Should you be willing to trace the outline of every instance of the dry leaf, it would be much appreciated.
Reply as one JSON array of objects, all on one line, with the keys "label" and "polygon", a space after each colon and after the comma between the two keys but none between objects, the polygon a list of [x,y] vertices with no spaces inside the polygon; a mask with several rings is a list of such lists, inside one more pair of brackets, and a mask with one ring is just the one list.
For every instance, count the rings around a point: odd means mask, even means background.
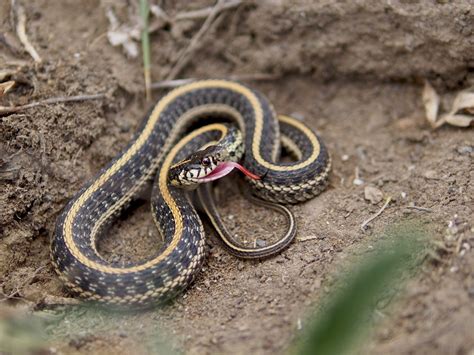
[{"label": "dry leaf", "polygon": [[[434,101],[437,101],[436,106],[436,111],[438,110],[439,104],[439,98],[434,90],[426,80],[423,95],[423,100],[425,105],[426,115],[433,128],[438,128],[446,123],[458,127],[469,127],[472,123],[474,119],[474,93],[465,91],[458,93],[453,102],[450,112],[441,115],[438,120],[432,121],[433,116],[429,117],[429,110],[434,110]],[[473,114],[473,116],[469,116],[469,112]],[[433,93],[437,96],[435,100]],[[464,112],[461,114],[456,114],[459,112]]]},{"label": "dry leaf", "polygon": [[457,127],[469,127],[472,122],[473,122],[474,118],[474,116],[463,115],[461,114],[453,115],[447,114],[449,115],[446,115],[445,121],[450,124]]},{"label": "dry leaf", "polygon": [[446,123],[446,119],[449,114],[442,114],[438,120],[436,121],[434,125],[431,126],[434,128],[438,128],[445,124]]},{"label": "dry leaf", "polygon": [[438,95],[434,89],[429,82],[425,80],[425,83],[422,95],[423,102],[425,110],[427,120],[429,121],[431,125],[435,124],[437,117],[440,103],[440,99]]},{"label": "dry leaf", "polygon": [[125,26],[120,26],[119,22],[113,10],[109,7],[106,12],[106,15],[109,21],[110,26],[107,35],[109,42],[112,46],[122,46],[127,56],[131,58],[135,58],[138,56],[139,52],[137,44],[133,40],[134,36],[138,33],[132,28]]},{"label": "dry leaf", "polygon": [[456,113],[461,110],[465,110],[472,111],[474,108],[474,93],[468,92],[460,92],[456,97],[454,100],[451,113]]},{"label": "dry leaf", "polygon": [[11,81],[13,80],[1,83],[0,84],[0,97],[1,97],[6,94],[7,94],[10,89],[12,89],[15,84],[15,81]]},{"label": "dry leaf", "polygon": [[121,45],[123,48],[127,56],[131,58],[136,58],[139,53],[138,47],[135,42],[133,42],[130,32],[121,31],[120,29],[116,31],[108,31],[107,36],[109,43],[113,46],[117,46]]},{"label": "dry leaf", "polygon": [[474,116],[470,116],[467,114],[455,114],[461,111],[466,111],[469,113],[474,112],[474,93],[468,92],[460,92],[455,98],[453,102],[452,108],[450,112],[441,116],[439,120],[434,124],[435,128],[439,127],[445,123],[458,127],[469,127],[474,120]]}]

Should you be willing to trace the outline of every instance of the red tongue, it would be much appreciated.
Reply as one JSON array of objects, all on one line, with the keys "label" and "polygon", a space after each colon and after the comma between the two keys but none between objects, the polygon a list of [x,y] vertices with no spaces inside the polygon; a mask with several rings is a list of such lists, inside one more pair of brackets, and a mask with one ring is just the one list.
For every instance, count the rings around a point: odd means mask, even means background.
[{"label": "red tongue", "polygon": [[250,178],[255,180],[259,180],[261,179],[260,176],[254,174],[245,168],[241,165],[237,163],[231,163],[236,165],[233,166],[238,169],[243,173]]},{"label": "red tongue", "polygon": [[221,164],[212,172],[204,177],[200,178],[201,181],[206,182],[213,181],[223,177],[230,173],[234,168],[238,169],[250,178],[256,180],[260,180],[260,177],[252,173],[241,165],[237,163],[231,162],[226,162]]}]

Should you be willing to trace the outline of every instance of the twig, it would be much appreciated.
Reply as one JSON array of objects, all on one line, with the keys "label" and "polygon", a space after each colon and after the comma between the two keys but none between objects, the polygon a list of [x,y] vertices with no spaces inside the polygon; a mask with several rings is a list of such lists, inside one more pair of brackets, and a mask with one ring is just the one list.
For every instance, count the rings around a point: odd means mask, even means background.
[{"label": "twig", "polygon": [[106,94],[93,94],[91,95],[82,95],[66,97],[61,97],[51,98],[35,102],[30,103],[25,105],[17,106],[10,107],[0,106],[0,115],[14,113],[38,106],[68,102],[72,102],[101,99],[106,97]]},{"label": "twig", "polygon": [[24,298],[15,295],[19,294],[22,288],[27,285],[32,281],[33,281],[35,277],[39,274],[39,272],[46,268],[45,264],[44,266],[41,266],[35,270],[33,272],[27,279],[17,285],[15,285],[15,289],[8,295],[0,291],[0,295],[4,297],[3,299],[0,299],[0,301],[4,301],[10,299],[22,299]]},{"label": "twig", "polygon": [[410,205],[405,207],[408,209],[412,209],[426,212],[433,212],[433,210],[429,208],[422,207],[414,205]]},{"label": "twig", "polygon": [[[179,13],[172,19],[175,21],[195,19],[199,19],[208,17],[212,12],[214,8],[215,7],[209,7],[201,9],[192,11],[191,11]],[[221,11],[230,9],[234,8],[238,6],[242,3],[242,0],[229,0],[223,4],[221,8]]]},{"label": "twig", "polygon": [[155,32],[160,29],[164,28],[167,25],[171,24],[173,20],[159,5],[155,4],[150,4],[150,10],[151,14],[157,19],[155,21],[151,20],[151,21],[148,28],[149,35]]},{"label": "twig", "polygon": [[[172,19],[170,17],[159,5],[155,4],[151,4],[150,7],[150,12],[157,18],[162,21],[163,25],[164,24],[172,22]],[[152,31],[152,30],[150,27],[149,30],[150,34]]]},{"label": "twig", "polygon": [[11,3],[12,9],[15,13],[16,19],[16,29],[17,35],[19,39],[23,45],[25,49],[30,55],[34,60],[35,62],[40,63],[43,61],[35,49],[30,42],[26,34],[26,17],[24,8],[21,5],[17,4],[16,0],[12,0]]},{"label": "twig", "polygon": [[276,80],[280,78],[280,75],[275,74],[259,73],[254,73],[250,74],[246,74],[234,75],[229,76],[230,81],[231,80],[242,81],[259,81]]},{"label": "twig", "polygon": [[368,219],[364,221],[361,225],[362,232],[363,231],[365,231],[368,224],[374,220],[381,215],[386,208],[388,206],[392,199],[391,197],[388,197],[385,203],[379,211]]},{"label": "twig", "polygon": [[[180,21],[191,20],[197,20],[207,18],[213,10],[214,7],[208,7],[197,10],[182,12],[179,13],[173,17],[170,17],[162,8],[157,5],[150,5],[150,10],[157,20],[151,23],[149,27],[149,34],[153,33],[162,28],[168,24],[173,24]],[[237,7],[244,1],[240,0],[227,0],[222,7],[221,11],[228,10]]]},{"label": "twig", "polygon": [[[275,80],[281,77],[273,74],[256,73],[252,74],[232,75],[227,78],[231,80],[242,81],[258,81]],[[165,80],[156,82],[151,84],[151,89],[165,89],[174,88],[186,84],[190,83],[197,80],[199,80],[195,78],[188,78],[184,79]]]},{"label": "twig", "polygon": [[166,80],[171,80],[176,78],[176,77],[181,71],[191,58],[191,54],[195,51],[203,37],[209,29],[219,13],[221,12],[225,3],[225,0],[218,0],[216,4],[212,9],[205,21],[199,30],[192,39],[190,43],[186,48],[182,50],[178,57],[179,58],[175,65],[170,71],[166,77]]},{"label": "twig", "polygon": [[363,184],[364,182],[360,177],[360,171],[358,166],[356,166],[354,170],[354,175],[355,177],[353,181],[353,184],[358,186]]},{"label": "twig", "polygon": [[157,82],[151,84],[151,89],[164,89],[173,88],[186,84],[190,83],[196,80],[197,79],[192,78],[188,78],[188,79],[165,80]]},{"label": "twig", "polygon": [[460,236],[457,242],[456,249],[456,254],[459,254],[461,250],[463,241],[463,237],[461,236]]},{"label": "twig", "polygon": [[303,242],[316,239],[319,237],[315,235],[308,235],[310,236],[297,237],[296,240],[302,242]]},{"label": "twig", "polygon": [[142,48],[144,71],[144,75],[146,98],[149,101],[151,97],[151,82],[150,59],[150,44],[148,27],[149,23],[149,11],[148,0],[140,0],[140,17],[142,22],[141,25],[141,34]]}]

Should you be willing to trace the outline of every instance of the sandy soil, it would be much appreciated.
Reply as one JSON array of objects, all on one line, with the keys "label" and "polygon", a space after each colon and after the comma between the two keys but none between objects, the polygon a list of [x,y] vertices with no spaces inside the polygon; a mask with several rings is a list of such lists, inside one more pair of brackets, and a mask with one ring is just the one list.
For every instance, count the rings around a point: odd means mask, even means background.
[{"label": "sandy soil", "polygon": [[[295,115],[322,134],[334,160],[330,186],[319,198],[292,208],[297,218],[300,238],[316,236],[306,241],[297,241],[277,257],[260,262],[239,260],[224,252],[210,230],[208,262],[191,288],[163,309],[119,316],[121,321],[106,324],[98,312],[87,310],[65,314],[60,332],[66,339],[56,343],[50,352],[126,353],[147,351],[145,338],[159,334],[167,345],[191,354],[220,353],[246,353],[271,354],[285,351],[304,326],[308,312],[327,291],[339,264],[390,226],[408,219],[424,225],[434,246],[421,271],[408,286],[397,307],[380,310],[380,321],[365,349],[373,353],[467,354],[474,350],[473,207],[473,130],[447,127],[432,131],[423,117],[420,77],[429,77],[441,92],[452,93],[472,84],[474,14],[467,0],[453,5],[440,1],[424,5],[416,1],[396,1],[387,6],[368,0],[350,4],[305,1],[248,3],[222,15],[180,77],[222,77],[256,73],[273,75],[273,80],[248,82],[270,97],[278,112]],[[44,308],[45,300],[60,300],[69,296],[53,272],[48,251],[56,216],[75,191],[128,142],[149,104],[144,98],[140,59],[127,59],[120,48],[111,47],[105,35],[108,25],[103,5],[91,0],[53,2],[42,0],[24,3],[28,20],[28,36],[44,60],[35,65],[29,56],[0,41],[0,69],[21,66],[20,70],[6,78],[18,81],[15,90],[3,98],[1,104],[22,104],[57,96],[106,93],[105,99],[44,106],[0,117],[0,290],[3,295],[2,308]],[[100,242],[100,248],[109,258],[140,259],[159,247],[159,240],[145,203],[139,204],[127,219],[118,221],[109,235]],[[220,184],[218,194],[227,223],[246,241],[280,227],[283,219],[263,209],[250,207],[229,182]],[[152,78],[164,78],[191,37],[197,32],[203,20],[188,20],[163,28],[152,35]],[[394,201],[363,233],[359,225],[381,207],[384,201],[373,204],[364,198],[364,187],[375,186]],[[170,14],[211,5],[203,0],[194,3],[162,1],[162,7]],[[8,16],[0,16],[2,38],[15,37]],[[127,19],[126,4],[118,1],[116,7],[123,20]],[[6,1],[0,4],[0,13],[8,14],[11,8]],[[356,169],[363,184],[353,184]],[[424,207],[429,212],[408,208],[412,205]],[[164,93],[155,92],[154,100]]]}]

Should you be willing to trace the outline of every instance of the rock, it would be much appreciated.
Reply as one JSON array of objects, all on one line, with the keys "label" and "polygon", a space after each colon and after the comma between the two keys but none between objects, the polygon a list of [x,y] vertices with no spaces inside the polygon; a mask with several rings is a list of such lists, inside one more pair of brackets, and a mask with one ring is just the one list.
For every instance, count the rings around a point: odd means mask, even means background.
[{"label": "rock", "polygon": [[266,241],[261,239],[256,239],[256,242],[255,240],[256,247],[260,247],[258,248],[265,247],[267,245]]},{"label": "rock", "polygon": [[422,175],[427,179],[438,180],[439,178],[437,172],[434,170],[428,170]]},{"label": "rock", "polygon": [[383,199],[383,192],[379,189],[373,186],[370,185],[365,187],[364,192],[364,198],[369,201],[373,204],[377,204],[381,202]]}]

